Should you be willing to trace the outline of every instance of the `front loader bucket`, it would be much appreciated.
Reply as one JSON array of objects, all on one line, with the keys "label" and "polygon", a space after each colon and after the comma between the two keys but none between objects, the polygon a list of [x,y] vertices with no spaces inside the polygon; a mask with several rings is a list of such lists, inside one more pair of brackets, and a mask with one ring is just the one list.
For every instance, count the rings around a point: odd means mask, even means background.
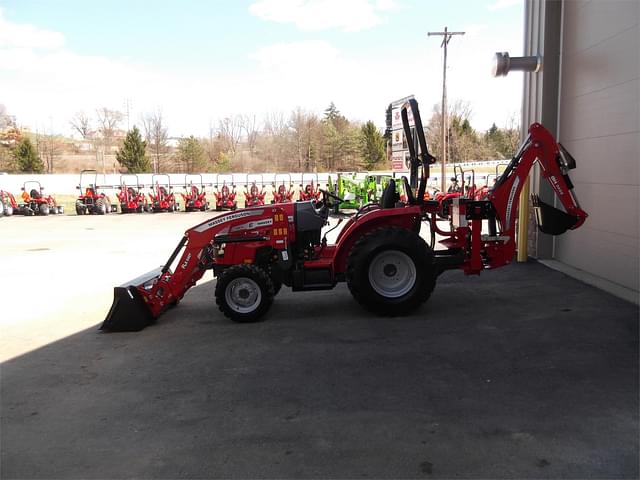
[{"label": "front loader bucket", "polygon": [[540,200],[537,195],[532,195],[532,201],[535,212],[538,228],[544,233],[552,235],[561,235],[576,224],[578,219]]},{"label": "front loader bucket", "polygon": [[161,268],[150,272],[136,279],[114,288],[114,299],[111,307],[100,329],[106,331],[118,332],[131,331],[139,331],[153,323],[155,319],[147,305],[141,292],[139,291],[138,286],[143,286],[159,277],[161,273]]}]

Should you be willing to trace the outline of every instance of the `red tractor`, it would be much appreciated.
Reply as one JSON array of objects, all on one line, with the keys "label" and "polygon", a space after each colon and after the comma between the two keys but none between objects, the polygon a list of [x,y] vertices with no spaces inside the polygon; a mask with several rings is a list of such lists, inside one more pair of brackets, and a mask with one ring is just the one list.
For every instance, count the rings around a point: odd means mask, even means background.
[{"label": "red tractor", "polygon": [[0,216],[10,216],[18,210],[18,205],[12,193],[3,190],[0,190]]},{"label": "red tractor", "polygon": [[505,167],[505,164],[496,164],[495,174],[491,173],[486,175],[485,185],[477,189],[475,196],[475,200],[487,200],[491,192],[495,186],[495,184],[500,175],[499,176],[499,171],[500,167]]},{"label": "red tractor", "polygon": [[[206,192],[204,183],[201,174],[185,174],[185,193],[181,193],[184,201],[186,212],[201,211],[205,211],[209,209],[209,203],[206,199]],[[197,177],[198,182],[194,182]]]},{"label": "red tractor", "polygon": [[454,199],[462,196],[462,188],[457,182],[457,178],[452,176],[451,180],[452,184],[448,188],[447,192],[437,191],[433,199],[439,203],[438,214],[439,218],[449,219],[450,207]]},{"label": "red tractor", "polygon": [[260,174],[260,190],[258,187],[255,178],[252,182],[247,175],[247,179],[244,193],[245,199],[245,207],[256,206],[261,206],[265,204],[265,197],[266,193],[264,189],[264,185],[263,180]]},{"label": "red tractor", "polygon": [[[405,134],[411,136],[407,110],[412,110],[419,146],[409,143],[412,177],[421,173],[416,195],[406,177],[402,179],[407,191],[407,202],[400,202],[394,180],[390,180],[378,204],[367,204],[346,221],[334,244],[329,244],[321,231],[326,224],[332,204],[343,200],[327,191],[322,191],[322,199],[247,208],[218,216],[187,230],[164,266],[115,288],[113,304],[101,328],[108,331],[139,330],[152,323],[168,308],[178,303],[189,289],[211,268],[217,278],[215,289],[216,302],[224,315],[237,322],[251,322],[263,319],[282,283],[297,291],[332,289],[340,282],[345,282],[356,301],[375,314],[394,316],[413,312],[428,299],[434,288],[438,275],[445,270],[458,269],[469,275],[510,264],[516,251],[516,223],[520,193],[536,160],[566,211],[559,210],[533,197],[539,228],[547,234],[558,235],[581,226],[588,216],[577,203],[568,174],[576,162],[541,124],[530,125],[529,134],[498,181],[488,200],[453,199],[448,229],[440,229],[435,221],[440,202],[423,200],[431,165],[436,159],[429,154],[416,101],[412,99],[403,105],[401,112]],[[419,233],[423,223],[429,226],[431,242],[427,243]],[[442,236],[439,249],[435,249],[435,232]]]},{"label": "red tractor", "polygon": [[49,195],[44,196],[44,190],[39,181],[26,181],[21,188],[22,193],[21,196],[23,203],[19,204],[17,209],[14,213],[30,216],[37,215],[64,214],[64,206],[58,206],[53,196]]},{"label": "red tractor", "polygon": [[[322,193],[319,187],[319,183],[317,174],[306,174],[302,174],[302,182],[300,185],[300,190],[299,201],[312,201],[310,200],[318,201],[320,200]],[[307,180],[310,176],[312,178],[305,183],[305,175],[307,176]]]},{"label": "red tractor", "polygon": [[[120,210],[122,214],[129,213],[141,213],[148,210],[148,206],[146,198],[142,190],[142,186],[139,182],[138,176],[135,174],[123,174],[120,178],[120,190],[116,195],[120,204]],[[131,182],[127,183],[127,180],[132,178],[135,180],[135,184]]]},{"label": "red tractor", "polygon": [[276,174],[275,177],[273,185],[272,183],[273,193],[273,199],[271,202],[272,204],[283,203],[289,203],[293,202],[294,190],[293,185],[290,174]]},{"label": "red tractor", "polygon": [[[219,175],[217,179],[217,185],[214,186],[214,194],[216,202],[216,211],[231,210],[236,210],[237,206],[235,186],[232,175],[223,176]],[[220,183],[221,177],[223,177],[221,185]],[[225,180],[229,178],[229,183]],[[229,186],[230,183],[231,189]]]},{"label": "red tractor", "polygon": [[176,212],[179,206],[176,202],[171,184],[169,175],[165,174],[154,174],[152,177],[152,190],[149,194],[150,202],[148,207],[153,213],[164,212]]},{"label": "red tractor", "polygon": [[80,176],[80,181],[76,189],[80,190],[80,194],[76,201],[75,207],[77,215],[93,214],[102,215],[118,211],[116,205],[111,203],[110,199],[105,193],[100,191],[103,186],[97,186],[98,174],[96,170],[82,170]]}]

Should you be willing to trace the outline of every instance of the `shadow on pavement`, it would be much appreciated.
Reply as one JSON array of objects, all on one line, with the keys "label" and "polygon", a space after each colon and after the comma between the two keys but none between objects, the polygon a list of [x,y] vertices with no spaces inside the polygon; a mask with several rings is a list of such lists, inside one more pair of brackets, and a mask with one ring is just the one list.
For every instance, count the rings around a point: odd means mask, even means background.
[{"label": "shadow on pavement", "polygon": [[481,477],[486,478],[634,478],[638,476],[638,307],[534,263],[512,266],[469,279],[456,272],[443,274],[430,301],[412,317],[375,318],[355,304],[344,284],[328,292],[294,293],[284,287],[264,323],[244,325],[231,323],[216,309],[212,281],[194,288],[178,307],[166,313],[156,325],[138,333],[101,334],[94,327],[2,364],[1,478],[191,478],[202,477],[251,478]]}]

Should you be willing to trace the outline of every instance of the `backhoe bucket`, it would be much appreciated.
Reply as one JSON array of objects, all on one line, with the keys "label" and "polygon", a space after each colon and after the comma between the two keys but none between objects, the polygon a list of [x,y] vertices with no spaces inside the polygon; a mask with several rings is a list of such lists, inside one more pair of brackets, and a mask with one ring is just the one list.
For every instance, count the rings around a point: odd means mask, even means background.
[{"label": "backhoe bucket", "polygon": [[114,288],[114,299],[111,307],[100,329],[106,331],[116,332],[135,331],[139,331],[153,323],[155,319],[147,305],[142,294],[138,289],[139,286],[143,286],[151,282],[160,276],[162,269],[159,268],[120,286]]},{"label": "backhoe bucket", "polygon": [[570,215],[540,200],[537,195],[532,195],[532,201],[535,212],[538,228],[544,233],[552,235],[561,235],[574,226],[577,222],[577,218]]}]

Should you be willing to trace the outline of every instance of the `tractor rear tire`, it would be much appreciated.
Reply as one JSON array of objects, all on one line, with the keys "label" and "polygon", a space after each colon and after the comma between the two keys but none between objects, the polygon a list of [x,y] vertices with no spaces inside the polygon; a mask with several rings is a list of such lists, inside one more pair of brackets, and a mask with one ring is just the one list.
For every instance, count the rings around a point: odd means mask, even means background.
[{"label": "tractor rear tire", "polygon": [[255,265],[243,264],[232,266],[224,270],[218,277],[215,291],[216,301],[222,313],[233,321],[241,323],[249,323],[261,320],[272,304],[274,295],[274,284],[266,271]]},{"label": "tractor rear tire", "polygon": [[399,228],[381,228],[367,234],[357,241],[351,250],[348,259],[346,277],[348,287],[356,301],[369,311],[387,316],[398,316],[407,314],[416,309],[429,298],[435,286],[436,272],[433,263],[433,254],[426,242],[415,232]]},{"label": "tractor rear tire", "polygon": [[77,216],[78,215],[84,215],[85,213],[85,207],[81,202],[77,202],[75,207]]},{"label": "tractor rear tire", "polygon": [[39,215],[47,216],[50,212],[50,209],[48,204],[42,203],[44,204],[40,204],[38,208]]}]

